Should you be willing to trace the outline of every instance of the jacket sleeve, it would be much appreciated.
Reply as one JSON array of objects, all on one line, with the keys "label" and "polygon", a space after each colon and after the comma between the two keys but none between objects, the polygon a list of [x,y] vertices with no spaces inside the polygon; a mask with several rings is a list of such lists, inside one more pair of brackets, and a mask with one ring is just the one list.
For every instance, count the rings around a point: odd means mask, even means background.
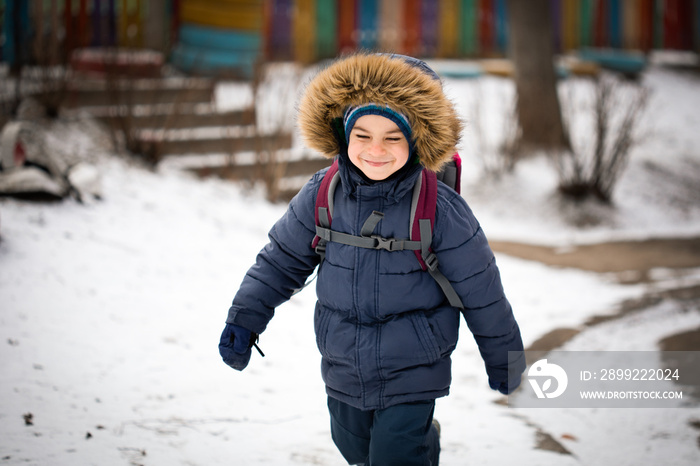
[{"label": "jacket sleeve", "polygon": [[[433,244],[439,261],[440,269],[450,281],[464,304],[464,318],[475,339],[485,364],[487,373],[491,382],[518,386],[521,375],[525,368],[525,361],[520,331],[510,304],[505,295],[496,261],[482,229],[463,198],[455,193],[451,193],[442,198],[443,203],[439,200]],[[509,370],[511,379],[509,384]]]},{"label": "jacket sleeve", "polygon": [[316,196],[322,175],[317,173],[291,201],[286,212],[275,224],[269,232],[269,242],[259,253],[255,263],[247,272],[229,310],[226,322],[238,325],[258,334],[262,333],[273,316],[275,308],[289,299],[295,291],[303,286],[307,278],[319,263],[319,257],[310,246],[315,235],[315,224],[314,213]]}]

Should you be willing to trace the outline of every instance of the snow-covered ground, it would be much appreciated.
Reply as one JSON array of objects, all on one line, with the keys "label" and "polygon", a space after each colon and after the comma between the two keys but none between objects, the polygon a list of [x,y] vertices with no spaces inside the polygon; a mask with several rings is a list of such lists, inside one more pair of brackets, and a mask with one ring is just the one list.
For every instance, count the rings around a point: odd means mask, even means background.
[{"label": "snow-covered ground", "polygon": [[[256,355],[243,373],[230,370],[219,358],[217,346],[228,306],[244,274],[266,240],[266,232],[286,207],[265,202],[261,193],[214,179],[201,180],[167,167],[151,172],[115,157],[101,157],[104,200],[83,205],[70,200],[47,204],[0,198],[0,358],[3,373],[0,388],[0,458],[3,464],[58,465],[240,465],[345,464],[331,440],[312,322],[313,285],[280,307],[260,342],[266,357]],[[465,132],[465,195],[490,238],[563,245],[612,239],[700,235],[700,135],[697,131],[700,102],[700,79],[654,66],[643,78],[653,92],[645,122],[655,133],[637,148],[616,192],[614,208],[584,205],[598,222],[584,228],[573,227],[570,210],[557,200],[552,167],[538,159],[521,164],[514,173],[486,183],[479,171],[481,161],[469,151],[470,125]],[[682,407],[665,409],[516,409],[497,402],[505,398],[490,390],[475,343],[464,324],[455,357],[452,394],[438,401],[436,415],[443,427],[441,465],[486,464],[588,465],[699,464],[698,432],[689,423],[700,418],[700,406],[688,398]],[[503,280],[527,345],[555,327],[579,327],[590,315],[615,313],[623,299],[640,297],[654,287],[700,282],[699,270],[679,274],[657,271],[662,283],[622,285],[612,276],[558,268],[498,255]],[[607,322],[582,332],[564,348],[579,350],[655,350],[659,338],[700,326],[698,304],[680,309],[665,301],[646,312]],[[474,91],[509,95],[505,81],[487,77],[479,81],[446,81],[446,86],[458,102]],[[78,124],[62,129],[62,136],[106,153],[110,148],[87,135]],[[569,455],[534,448],[544,431],[573,454]]]}]

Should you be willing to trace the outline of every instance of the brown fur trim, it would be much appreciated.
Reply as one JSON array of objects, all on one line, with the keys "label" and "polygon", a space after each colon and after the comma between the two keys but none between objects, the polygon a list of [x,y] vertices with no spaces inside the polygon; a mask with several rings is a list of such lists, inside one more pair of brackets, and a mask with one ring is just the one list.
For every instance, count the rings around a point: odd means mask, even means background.
[{"label": "brown fur trim", "polygon": [[342,118],[344,110],[348,107],[372,102],[389,106],[405,115],[410,122],[416,150],[422,164],[429,170],[438,171],[455,153],[462,129],[462,124],[452,103],[443,93],[441,83],[422,71],[399,58],[383,55],[362,53],[340,59],[318,73],[308,85],[299,104],[298,121],[300,132],[307,146],[330,158],[334,157],[340,150],[331,125],[334,118]]}]

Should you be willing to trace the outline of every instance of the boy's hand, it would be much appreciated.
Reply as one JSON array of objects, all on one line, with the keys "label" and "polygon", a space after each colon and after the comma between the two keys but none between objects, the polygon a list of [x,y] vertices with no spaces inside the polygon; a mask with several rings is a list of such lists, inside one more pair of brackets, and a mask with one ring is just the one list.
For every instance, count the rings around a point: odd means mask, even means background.
[{"label": "boy's hand", "polygon": [[489,379],[489,385],[491,389],[496,390],[505,395],[508,395],[518,388],[521,382],[521,378],[517,376],[509,385],[508,381],[502,382],[496,382]]},{"label": "boy's hand", "polygon": [[226,364],[235,369],[241,371],[248,365],[251,355],[251,347],[256,346],[257,335],[242,327],[232,324],[227,324],[222,333],[219,345],[219,352]]}]

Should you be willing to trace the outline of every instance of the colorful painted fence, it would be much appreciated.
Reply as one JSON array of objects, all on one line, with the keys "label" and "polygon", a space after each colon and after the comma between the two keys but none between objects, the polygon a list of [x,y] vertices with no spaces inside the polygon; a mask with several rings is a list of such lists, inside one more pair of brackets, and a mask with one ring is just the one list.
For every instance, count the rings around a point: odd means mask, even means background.
[{"label": "colorful painted fence", "polygon": [[180,0],[178,15],[179,20],[178,41],[171,53],[170,60],[177,67],[185,71],[199,74],[245,78],[252,78],[255,65],[262,55],[264,35],[264,2],[260,0]]},{"label": "colorful painted fence", "polygon": [[606,47],[624,49],[635,49],[646,51],[655,49],[700,50],[700,2],[696,0],[558,0],[551,2],[553,19],[555,27],[555,46],[558,51],[575,49],[583,47]]},{"label": "colorful painted fence", "polygon": [[[39,44],[60,45],[64,58],[75,48],[91,46],[110,46],[143,47],[172,52],[170,60],[185,71],[211,73],[231,72],[250,77],[255,62],[260,59],[312,62],[359,49],[390,51],[424,57],[498,57],[506,54],[508,40],[506,0],[0,0],[1,61],[11,63],[28,61],[43,48]],[[700,50],[700,0],[549,0],[554,28],[554,46],[558,52],[594,47],[648,51],[654,49]]]},{"label": "colorful painted fence", "polygon": [[0,31],[2,36],[1,61],[13,64],[19,63],[44,62],[37,57],[48,49],[55,49],[53,60],[66,61],[74,49],[97,46],[114,46],[153,49],[164,52],[173,40],[175,14],[178,10],[178,0],[0,0],[0,12],[2,16]]},{"label": "colorful painted fence", "polygon": [[358,49],[391,51],[424,57],[439,56],[458,57],[505,54],[506,34],[505,0],[274,0],[270,0],[265,13],[266,29],[266,57],[273,59],[293,59],[305,62],[327,58]]},{"label": "colorful painted fence", "polygon": [[[265,15],[266,29],[266,56],[271,59],[293,59],[306,62],[331,57],[341,53],[360,49],[389,51],[425,57],[485,57],[506,55],[508,41],[506,0],[269,0]],[[555,50],[561,52],[587,47],[647,50],[658,49],[700,50],[700,0],[550,0]]]}]

